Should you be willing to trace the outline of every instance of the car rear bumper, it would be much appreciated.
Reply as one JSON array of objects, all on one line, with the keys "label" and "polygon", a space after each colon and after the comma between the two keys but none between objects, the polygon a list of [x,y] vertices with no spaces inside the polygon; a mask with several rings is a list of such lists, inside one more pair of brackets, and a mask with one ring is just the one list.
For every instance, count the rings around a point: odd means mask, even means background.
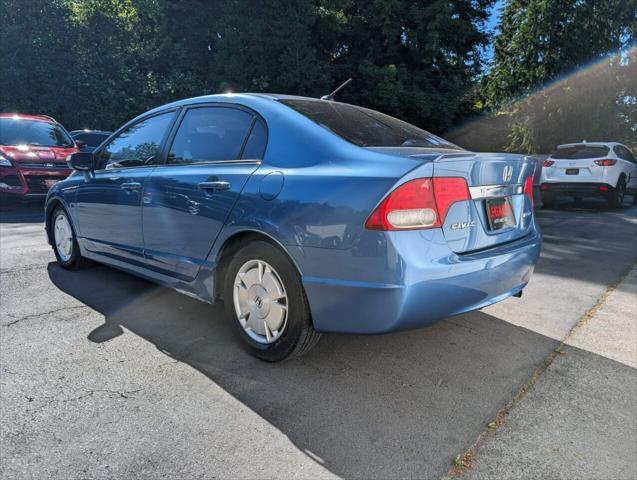
[{"label": "car rear bumper", "polygon": [[543,193],[547,193],[569,195],[606,195],[613,186],[607,183],[597,182],[575,182],[571,183],[563,182],[545,182],[540,185],[540,191]]},{"label": "car rear bumper", "polygon": [[[399,271],[400,282],[373,282],[306,276],[302,278],[307,295],[315,328],[319,331],[360,334],[378,334],[427,326],[447,317],[478,309],[505,299],[520,292],[528,282],[540,253],[542,238],[535,227],[531,234],[514,242],[477,253],[458,255],[449,250],[440,231],[430,237],[431,243],[414,249],[415,232],[398,232],[402,234],[411,233],[411,238],[393,242],[393,248],[388,248],[385,261],[386,269],[392,275]],[[336,258],[340,271],[356,270],[358,266],[348,264]],[[315,254],[306,250],[305,255]],[[330,255],[323,250],[322,255]]]},{"label": "car rear bumper", "polygon": [[62,180],[69,176],[72,171],[67,168],[61,168],[47,169],[39,168],[35,169],[11,168],[0,168],[0,195],[19,197],[45,197],[50,187],[50,183]]}]

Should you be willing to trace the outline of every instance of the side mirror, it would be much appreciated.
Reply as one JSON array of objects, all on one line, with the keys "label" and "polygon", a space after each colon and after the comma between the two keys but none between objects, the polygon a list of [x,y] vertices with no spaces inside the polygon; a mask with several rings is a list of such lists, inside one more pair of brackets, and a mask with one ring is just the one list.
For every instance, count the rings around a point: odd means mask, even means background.
[{"label": "side mirror", "polygon": [[75,140],[75,142],[76,146],[80,149],[83,149],[88,144],[84,141],[80,140]]},{"label": "side mirror", "polygon": [[89,152],[76,152],[71,154],[67,158],[67,163],[69,167],[75,170],[83,172],[89,172],[95,170],[95,162],[94,155]]}]

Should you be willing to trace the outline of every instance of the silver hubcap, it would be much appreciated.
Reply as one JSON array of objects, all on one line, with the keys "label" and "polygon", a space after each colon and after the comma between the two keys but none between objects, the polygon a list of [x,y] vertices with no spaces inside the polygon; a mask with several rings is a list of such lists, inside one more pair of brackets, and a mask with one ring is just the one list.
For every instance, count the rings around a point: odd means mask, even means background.
[{"label": "silver hubcap", "polygon": [[283,333],[287,324],[287,295],[281,279],[275,270],[266,262],[259,260],[250,260],[240,268],[235,278],[234,284],[233,299],[236,317],[247,335],[259,343],[268,344],[275,342]]},{"label": "silver hubcap", "polygon": [[56,249],[60,258],[64,261],[68,261],[72,255],[73,249],[73,233],[69,222],[65,214],[61,213],[56,216],[54,226],[54,236]]}]

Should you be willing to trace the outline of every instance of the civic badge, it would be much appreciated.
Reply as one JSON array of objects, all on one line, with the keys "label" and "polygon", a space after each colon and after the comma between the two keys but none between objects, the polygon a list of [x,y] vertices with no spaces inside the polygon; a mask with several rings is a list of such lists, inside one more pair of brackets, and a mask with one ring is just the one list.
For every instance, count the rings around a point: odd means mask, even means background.
[{"label": "civic badge", "polygon": [[464,229],[468,228],[475,227],[476,223],[475,221],[470,221],[466,222],[453,223],[450,228],[453,230],[460,229]]}]

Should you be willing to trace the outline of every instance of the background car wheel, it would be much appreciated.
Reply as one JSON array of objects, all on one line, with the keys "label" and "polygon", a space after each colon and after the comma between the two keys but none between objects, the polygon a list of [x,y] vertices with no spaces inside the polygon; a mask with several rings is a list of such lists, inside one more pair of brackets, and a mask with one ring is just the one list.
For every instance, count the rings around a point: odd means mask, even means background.
[{"label": "background car wheel", "polygon": [[543,208],[550,209],[554,207],[555,205],[555,197],[553,194],[549,193],[542,193],[541,198],[543,206]]},{"label": "background car wheel", "polygon": [[247,245],[236,253],[227,268],[224,284],[224,305],[228,318],[232,321],[243,344],[251,354],[263,360],[273,362],[302,355],[316,344],[321,335],[313,329],[308,303],[298,274],[290,260],[276,247],[264,241],[255,241]]},{"label": "background car wheel", "polygon": [[615,208],[619,208],[623,205],[626,189],[625,181],[624,177],[621,177],[618,182],[617,186],[609,191],[608,201],[611,207]]},{"label": "background car wheel", "polygon": [[58,262],[63,268],[70,270],[75,270],[86,267],[93,263],[81,256],[79,247],[76,237],[69,215],[63,207],[57,206],[52,215],[50,224],[53,249]]}]

